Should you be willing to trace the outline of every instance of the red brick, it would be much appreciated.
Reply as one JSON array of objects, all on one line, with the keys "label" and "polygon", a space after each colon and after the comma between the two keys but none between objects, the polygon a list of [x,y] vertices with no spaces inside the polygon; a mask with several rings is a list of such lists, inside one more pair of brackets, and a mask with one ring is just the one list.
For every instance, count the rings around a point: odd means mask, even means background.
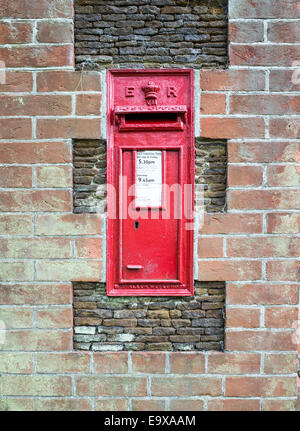
[{"label": "red brick", "polygon": [[29,281],[33,280],[34,275],[33,262],[31,261],[26,261],[22,262],[18,261],[0,261],[0,281]]},{"label": "red brick", "polygon": [[298,308],[294,307],[269,307],[271,308],[266,308],[265,313],[265,326],[269,328],[292,328],[298,318]]},{"label": "red brick", "polygon": [[229,40],[232,42],[242,43],[259,42],[264,42],[264,26],[262,21],[253,21],[251,22],[231,22],[229,25]]},{"label": "red brick", "polygon": [[12,351],[16,350],[29,351],[63,351],[70,350],[71,348],[72,335],[71,331],[66,332],[57,330],[58,331],[49,330],[45,330],[40,329],[36,330],[24,330],[6,331],[6,338],[5,349]]},{"label": "red brick", "polygon": [[32,123],[31,119],[25,118],[8,118],[4,119],[0,119],[0,139],[32,139]]},{"label": "red brick", "polygon": [[71,352],[67,353],[37,353],[37,373],[90,373],[90,356],[89,352]]},{"label": "red brick", "polygon": [[206,377],[192,377],[182,376],[180,377],[152,377],[151,382],[151,390],[152,396],[165,397],[182,396],[180,397],[191,396],[199,396],[204,395],[217,396],[222,394],[222,380],[218,378]]},{"label": "red brick", "polygon": [[260,327],[260,310],[251,308],[249,309],[242,308],[238,309],[227,308],[226,313],[226,326],[229,328],[239,327],[250,328],[256,328]]},{"label": "red brick", "polygon": [[89,260],[91,261],[80,259],[82,260],[39,260],[36,265],[36,274],[37,280],[44,281],[52,280],[55,281],[59,281],[63,280],[68,281],[99,281],[102,277],[102,267],[103,263],[100,261]]},{"label": "red brick", "polygon": [[292,43],[296,42],[300,42],[300,36],[299,27],[296,22],[269,22],[268,25],[268,33],[267,31],[268,40],[272,42],[287,43],[291,42]]},{"label": "red brick", "polygon": [[128,374],[128,352],[115,352],[111,353],[109,352],[96,352],[93,354],[94,360],[94,368],[96,373],[107,374]]},{"label": "red brick", "polygon": [[0,320],[5,322],[5,329],[24,329],[29,328],[30,330],[33,326],[33,307],[14,307],[4,308],[0,307]]},{"label": "red brick", "polygon": [[128,399],[112,398],[110,399],[96,399],[95,402],[95,411],[127,411],[128,409]]},{"label": "red brick", "polygon": [[264,398],[263,403],[262,411],[277,411],[275,412],[282,411],[295,411],[295,401],[293,400],[280,400],[270,399],[271,400],[265,399]]},{"label": "red brick", "polygon": [[40,188],[61,188],[72,187],[73,183],[73,169],[69,166],[60,166],[54,165],[46,166],[42,166],[36,167],[36,186]]},{"label": "red brick", "polygon": [[288,261],[290,260],[284,261],[285,260],[280,261],[276,260],[277,261],[271,261],[267,262],[266,271],[267,269],[267,279],[273,281],[299,281],[299,261]]},{"label": "red brick", "polygon": [[264,331],[250,330],[243,331],[228,331],[226,337],[226,350],[254,351],[273,351],[277,350],[280,351],[294,351],[296,348],[293,342],[292,338],[294,331],[275,332],[271,332],[268,330]]},{"label": "red brick", "polygon": [[30,396],[61,396],[72,395],[72,379],[68,376],[48,376],[30,375],[26,376],[6,375],[1,377],[1,395]]},{"label": "red brick", "polygon": [[296,142],[264,141],[258,142],[242,142],[242,143],[231,141],[228,144],[228,161],[232,163],[236,163],[253,162],[257,163],[282,162],[295,162],[295,157],[300,148],[300,144]]},{"label": "red brick", "polygon": [[201,70],[201,77],[200,86],[203,91],[260,91],[265,89],[265,75],[263,71],[237,70],[228,70]]},{"label": "red brick", "polygon": [[299,68],[294,70],[271,70],[269,79],[270,91],[291,92],[300,91]]},{"label": "red brick", "polygon": [[298,238],[294,238],[278,236],[267,237],[263,236],[258,237],[255,236],[251,237],[227,238],[227,255],[235,257],[298,257],[300,253],[300,244]]},{"label": "red brick", "polygon": [[288,213],[271,213],[267,215],[267,233],[299,233],[300,229],[300,215],[296,214]]},{"label": "red brick", "polygon": [[164,373],[166,366],[166,354],[159,352],[148,352],[150,353],[142,352],[132,352],[132,368],[133,372],[153,374],[158,373]]},{"label": "red brick", "polygon": [[101,91],[100,82],[100,74],[97,72],[88,72],[80,73],[82,72],[62,71],[47,71],[37,73],[37,91],[42,92],[65,91],[71,92],[76,91]]},{"label": "red brick", "polygon": [[203,411],[203,400],[183,399],[171,399],[170,402],[170,410],[173,411]]},{"label": "red brick", "polygon": [[7,167],[2,166],[0,169],[0,187],[8,187],[12,188],[21,187],[32,187],[32,171],[31,167],[14,167],[16,166]]},{"label": "red brick", "polygon": [[300,186],[300,166],[286,165],[288,166],[269,166],[267,169],[267,176],[268,180],[267,181],[268,185],[272,187],[289,186]]},{"label": "red brick", "polygon": [[35,400],[36,404],[36,410],[39,411],[65,411],[63,412],[70,411],[91,411],[92,409],[91,405],[91,401],[86,399],[70,398],[48,398],[44,397],[42,398],[38,398]]},{"label": "red brick", "polygon": [[282,46],[278,45],[260,44],[262,45],[230,45],[230,62],[232,66],[237,65],[262,66],[291,66],[291,59],[297,59],[300,55],[300,47],[293,45],[286,45]]},{"label": "red brick", "polygon": [[33,215],[14,215],[10,214],[8,215],[0,215],[0,235],[31,235],[33,232]]},{"label": "red brick", "polygon": [[29,92],[32,90],[33,84],[33,79],[32,74],[31,72],[27,72],[17,71],[18,72],[10,71],[6,71],[5,74],[5,83],[1,84],[0,83],[0,88],[1,92]]},{"label": "red brick", "polygon": [[164,411],[165,409],[165,401],[163,400],[145,400],[133,399],[132,402],[132,411]]},{"label": "red brick", "polygon": [[211,261],[199,261],[198,266],[199,270],[199,274],[198,279],[204,281],[227,281],[250,280],[248,279],[255,280],[260,279],[262,274],[261,266],[261,262],[257,261],[253,261],[247,260],[243,261],[225,260],[215,260]]},{"label": "red brick", "polygon": [[208,373],[217,374],[250,374],[254,373],[255,374],[260,372],[260,354],[255,353],[232,353],[208,352]]},{"label": "red brick", "polygon": [[37,25],[37,41],[41,43],[73,43],[73,27],[71,23],[67,22],[54,22],[40,21]]},{"label": "red brick", "polygon": [[11,237],[9,238],[0,238],[0,253],[3,259],[4,258],[68,258],[72,257],[72,253],[71,240],[64,238],[15,238]]},{"label": "red brick", "polygon": [[297,285],[275,284],[256,283],[248,284],[232,284],[228,283],[226,287],[226,299],[228,304],[262,305],[296,304],[298,303],[298,290]]},{"label": "red brick", "polygon": [[6,352],[0,352],[0,372],[3,373],[29,374],[33,372],[34,365],[33,362],[33,353]]},{"label": "red brick", "polygon": [[147,395],[147,377],[134,377],[120,376],[116,377],[112,376],[90,376],[88,377],[79,377],[76,381],[76,394],[86,396],[111,396],[142,397]]},{"label": "red brick", "polygon": [[297,354],[265,354],[264,363],[264,374],[291,374],[296,372],[297,366]]},{"label": "red brick", "polygon": [[75,240],[75,256],[79,258],[83,258],[98,259],[102,258],[102,239],[100,238],[78,238],[76,239]]},{"label": "red brick", "polygon": [[223,238],[215,237],[214,238],[210,237],[208,238],[200,237],[198,240],[198,257],[200,258],[219,257],[223,257]]},{"label": "red brick", "polygon": [[0,97],[0,116],[21,115],[33,116],[37,115],[41,116],[45,115],[49,116],[56,115],[70,115],[72,112],[72,103],[71,96],[43,95],[8,96],[4,95]]},{"label": "red brick", "polygon": [[9,44],[26,43],[30,43],[32,40],[33,34],[32,30],[32,26],[28,23],[20,22],[8,23],[10,22],[0,22],[0,44]]},{"label": "red brick", "polygon": [[208,400],[208,405],[207,410],[210,411],[260,411],[260,400],[256,399],[217,399],[213,400]]},{"label": "red brick", "polygon": [[94,214],[66,214],[62,215],[45,215],[37,216],[37,235],[96,235],[102,233],[102,219],[100,215]]},{"label": "red brick", "polygon": [[5,284],[0,284],[0,301],[2,304],[13,305],[13,304],[20,305],[26,304],[39,305],[72,304],[72,287],[71,283],[67,284],[66,283],[54,284],[37,284],[10,284],[9,286]]},{"label": "red brick", "polygon": [[70,145],[62,142],[41,142],[43,143],[33,142],[9,143],[3,142],[5,143],[0,143],[0,163],[71,163],[71,150]]},{"label": "red brick", "polygon": [[73,313],[71,308],[63,308],[55,309],[54,308],[47,310],[37,310],[37,328],[41,328],[46,329],[50,328],[53,329],[57,329],[72,328],[73,320]]},{"label": "red brick", "polygon": [[12,2],[9,0],[3,0],[1,9],[0,16],[6,18],[72,18],[73,14],[72,5],[72,0],[65,0],[62,2],[59,0],[52,0],[50,5],[48,0],[40,0],[36,1],[28,0],[15,0]]},{"label": "red brick", "polygon": [[300,14],[297,0],[281,0],[280,7],[277,0],[233,0],[231,7],[231,18],[295,18],[300,17]]},{"label": "red brick", "polygon": [[52,67],[73,66],[73,49],[71,45],[65,45],[63,46],[31,46],[15,47],[12,49],[4,47],[0,48],[0,57],[5,63],[7,67]]},{"label": "red brick", "polygon": [[1,411],[33,411],[35,410],[34,401],[33,399],[27,398],[23,398],[19,397],[17,398],[11,397],[7,397],[9,398],[2,398],[0,402],[0,407]]},{"label": "red brick", "polygon": [[265,134],[265,124],[263,119],[259,118],[252,117],[244,118],[217,118],[210,117],[206,118],[201,118],[201,137],[229,139],[234,138],[263,138]]},{"label": "red brick", "polygon": [[203,114],[207,115],[212,114],[225,114],[226,112],[226,95],[224,94],[207,94],[203,93],[202,95],[201,93],[201,104],[200,113]]},{"label": "red brick", "polygon": [[300,195],[298,190],[294,189],[286,189],[284,190],[242,190],[244,191],[236,190],[232,190],[228,192],[228,209],[247,209],[251,210],[268,209],[300,209]]},{"label": "red brick", "polygon": [[76,114],[79,115],[100,115],[101,101],[101,95],[93,94],[81,94],[76,96]]},{"label": "red brick", "polygon": [[24,190],[22,191],[15,191],[13,194],[8,191],[0,191],[0,206],[3,211],[9,211],[13,212],[18,211],[45,211],[49,212],[66,211],[72,211],[72,197],[69,192],[61,190],[51,191],[53,190],[35,191]]},{"label": "red brick", "polygon": [[170,373],[183,374],[191,373],[194,374],[203,374],[205,371],[205,359],[203,353],[196,353],[198,354],[192,353],[179,352],[175,352],[170,354]]},{"label": "red brick", "polygon": [[262,216],[259,214],[242,214],[222,213],[220,214],[215,214],[205,215],[204,224],[200,231],[201,234],[222,234],[247,233],[262,233]]},{"label": "red brick", "polygon": [[295,396],[296,388],[295,379],[292,377],[226,377],[226,396],[234,396],[238,397],[251,396],[277,396],[281,397],[288,396]]},{"label": "red brick", "polygon": [[300,120],[296,119],[270,119],[269,127],[270,131],[270,135],[271,137],[282,138],[291,138],[295,139],[300,137]]},{"label": "red brick", "polygon": [[247,114],[254,115],[252,114],[263,115],[288,115],[299,114],[300,110],[300,102],[298,96],[282,95],[251,95],[231,95],[230,100],[230,113],[235,114]]},{"label": "red brick", "polygon": [[228,187],[239,186],[261,186],[263,179],[263,171],[262,167],[252,166],[236,166],[228,165]]},{"label": "red brick", "polygon": [[67,118],[69,119],[37,119],[37,136],[39,139],[60,138],[71,138],[92,139],[96,139],[101,137],[100,130],[100,120],[98,119]]}]

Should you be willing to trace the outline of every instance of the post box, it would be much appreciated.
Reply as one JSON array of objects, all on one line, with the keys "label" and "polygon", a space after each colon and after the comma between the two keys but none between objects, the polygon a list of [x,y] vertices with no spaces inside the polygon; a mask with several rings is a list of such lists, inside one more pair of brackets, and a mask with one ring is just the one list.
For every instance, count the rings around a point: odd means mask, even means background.
[{"label": "post box", "polygon": [[107,194],[107,294],[114,296],[138,296],[142,295],[175,296],[193,296],[193,219],[194,197],[193,80],[193,71],[188,69],[156,70],[112,70],[108,72],[108,109]]}]

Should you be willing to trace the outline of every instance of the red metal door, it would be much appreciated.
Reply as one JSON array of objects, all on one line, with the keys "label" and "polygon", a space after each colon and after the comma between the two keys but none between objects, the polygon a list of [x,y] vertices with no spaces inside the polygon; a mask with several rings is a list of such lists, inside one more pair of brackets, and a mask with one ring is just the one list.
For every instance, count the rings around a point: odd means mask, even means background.
[{"label": "red metal door", "polygon": [[107,169],[108,173],[108,183],[113,186],[108,188],[107,287],[107,295],[193,295],[193,231],[189,228],[192,220],[194,171],[193,122],[193,76],[191,70],[145,70],[139,71],[115,70],[109,72],[108,79],[109,104],[108,109],[109,125]]}]

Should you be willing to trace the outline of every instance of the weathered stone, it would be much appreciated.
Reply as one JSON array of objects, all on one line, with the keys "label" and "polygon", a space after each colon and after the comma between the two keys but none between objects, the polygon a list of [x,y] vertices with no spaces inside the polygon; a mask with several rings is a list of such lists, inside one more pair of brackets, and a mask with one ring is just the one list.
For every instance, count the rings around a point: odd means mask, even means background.
[{"label": "weathered stone", "polygon": [[175,333],[176,331],[176,329],[171,327],[160,327],[156,328],[153,328],[153,335],[170,335]]},{"label": "weathered stone", "polygon": [[[168,0],[160,1],[136,0],[126,1],[114,0],[108,3],[99,4],[100,0],[95,1],[83,6],[75,2],[75,41],[76,65],[87,68],[90,61],[105,67],[111,63],[128,65],[141,63],[143,68],[147,63],[159,65],[165,63],[171,65],[175,62],[196,67],[206,67],[225,66],[226,62],[227,42],[227,24],[226,7],[221,7],[226,1],[219,5],[219,0],[203,5],[199,5],[195,2],[188,3],[184,0]],[[191,42],[191,48],[196,50],[196,58],[176,51],[186,46],[174,46],[173,42],[183,41],[185,36],[187,42]],[[138,56],[131,52],[130,61],[127,57],[129,53],[120,49],[131,45],[117,45],[123,40],[139,42],[134,46],[142,51]],[[172,55],[160,54],[148,50],[154,47],[150,41],[163,41],[159,48],[167,50],[172,49]],[[209,45],[213,42],[221,43],[215,46]],[[147,48],[144,44],[145,40],[149,41]],[[203,48],[208,48],[208,51],[201,52]],[[91,44],[81,44],[81,42],[91,42]],[[99,36],[100,41],[92,37]],[[104,45],[111,42],[110,46]]]},{"label": "weathered stone", "polygon": [[83,326],[78,326],[74,328],[74,333],[77,334],[95,334],[96,330],[96,328],[95,327]]},{"label": "weathered stone", "polygon": [[154,351],[172,351],[172,343],[168,342],[164,343],[147,343],[145,346],[145,350]]},{"label": "weathered stone", "polygon": [[137,320],[135,319],[105,319],[103,322],[103,326],[120,326],[129,327],[133,327],[137,326]]},{"label": "weathered stone", "polygon": [[[195,297],[168,298],[156,297],[107,297],[104,283],[83,283],[77,282],[73,284],[74,292],[74,345],[78,346],[79,350],[109,351],[130,350],[135,351],[144,350],[189,351],[205,349],[213,349],[222,350],[224,335],[224,320],[223,316],[224,300],[224,282],[201,282],[195,281]],[[221,308],[210,308],[214,304]],[[97,325],[99,316],[101,316],[100,323]]]},{"label": "weathered stone", "polygon": [[147,313],[147,317],[151,319],[168,319],[169,317],[169,311],[167,310],[149,310]]}]

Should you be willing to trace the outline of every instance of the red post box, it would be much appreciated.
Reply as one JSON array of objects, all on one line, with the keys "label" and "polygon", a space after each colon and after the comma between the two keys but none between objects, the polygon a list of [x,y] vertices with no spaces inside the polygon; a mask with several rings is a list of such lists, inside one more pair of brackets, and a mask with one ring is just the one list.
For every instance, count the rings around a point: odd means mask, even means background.
[{"label": "red post box", "polygon": [[107,174],[108,191],[107,195],[108,213],[107,238],[107,294],[114,296],[136,296],[145,295],[186,296],[193,295],[193,239],[194,171],[193,111],[193,70],[111,70],[108,74],[108,129]]}]

